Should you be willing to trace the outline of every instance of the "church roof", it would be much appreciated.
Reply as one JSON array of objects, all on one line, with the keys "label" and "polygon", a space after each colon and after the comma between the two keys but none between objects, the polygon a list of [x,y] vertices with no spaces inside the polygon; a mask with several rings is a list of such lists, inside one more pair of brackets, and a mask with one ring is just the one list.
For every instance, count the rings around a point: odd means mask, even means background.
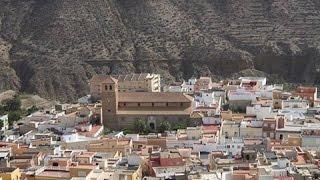
[{"label": "church roof", "polygon": [[102,82],[107,83],[113,83],[114,84],[118,82],[119,81],[111,76],[107,76],[105,80]]},{"label": "church roof", "polygon": [[117,80],[121,82],[128,81],[142,81],[148,78],[149,74],[147,73],[141,73],[139,74],[131,74],[121,75],[115,76]]},{"label": "church roof", "polygon": [[94,82],[107,83],[114,83],[118,82],[118,80],[114,78],[110,75],[95,75],[91,78],[90,82]]},{"label": "church roof", "polygon": [[119,102],[142,102],[140,103],[147,102],[152,102],[156,103],[158,102],[162,103],[173,102],[192,102],[192,97],[186,94],[181,93],[161,92],[119,92],[118,97]]},{"label": "church roof", "polygon": [[91,82],[103,82],[109,77],[110,77],[118,82],[133,81],[143,81],[147,79],[152,77],[153,76],[148,73],[142,73],[138,74],[134,74],[118,75],[113,75],[113,76],[101,74],[97,75],[93,75],[90,81]]}]

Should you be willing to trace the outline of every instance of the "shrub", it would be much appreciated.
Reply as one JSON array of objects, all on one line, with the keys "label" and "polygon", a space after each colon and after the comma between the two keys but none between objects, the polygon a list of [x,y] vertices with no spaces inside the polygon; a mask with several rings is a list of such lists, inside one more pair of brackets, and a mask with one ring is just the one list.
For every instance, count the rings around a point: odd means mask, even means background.
[{"label": "shrub", "polygon": [[138,120],[136,120],[134,124],[134,129],[136,133],[145,133],[147,130],[146,122],[144,120],[140,119]]},{"label": "shrub", "polygon": [[39,110],[36,106],[33,105],[31,108],[27,109],[27,114],[29,115]]},{"label": "shrub", "polygon": [[9,112],[8,117],[9,124],[10,126],[13,125],[14,122],[20,120],[21,117],[19,112]]},{"label": "shrub", "polygon": [[158,132],[163,133],[163,132],[171,130],[171,126],[169,122],[167,121],[162,121],[159,126],[158,128]]}]

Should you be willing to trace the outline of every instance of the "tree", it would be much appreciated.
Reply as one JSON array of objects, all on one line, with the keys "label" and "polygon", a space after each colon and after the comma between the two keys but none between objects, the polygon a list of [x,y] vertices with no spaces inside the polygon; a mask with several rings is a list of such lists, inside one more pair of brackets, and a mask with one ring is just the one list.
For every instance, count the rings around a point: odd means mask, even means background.
[{"label": "tree", "polygon": [[167,121],[162,121],[159,126],[158,128],[158,132],[162,133],[166,131],[171,130],[171,126],[169,122]]},{"label": "tree", "polygon": [[136,120],[134,124],[134,129],[136,133],[142,133],[146,132],[147,128],[146,126],[146,122],[144,120],[140,119],[138,120]]},{"label": "tree", "polygon": [[186,129],[187,126],[185,124],[179,123],[175,125],[173,129],[175,130],[182,129]]},{"label": "tree", "polygon": [[102,135],[107,135],[112,132],[109,128],[104,128],[103,133],[102,131]]},{"label": "tree", "polygon": [[128,134],[133,134],[133,131],[129,129],[124,129],[123,132],[125,135]]},{"label": "tree", "polygon": [[4,101],[4,106],[5,110],[11,112],[11,111],[15,111],[20,110],[21,106],[21,101],[19,97],[17,96],[16,95],[13,99],[9,99]]},{"label": "tree", "polygon": [[29,115],[39,110],[34,104],[31,108],[27,109],[27,114]]},{"label": "tree", "polygon": [[9,112],[8,117],[9,125],[12,126],[14,122],[20,120],[21,117],[19,112]]},{"label": "tree", "polygon": [[0,131],[3,127],[3,125],[4,125],[2,120],[0,120]]}]

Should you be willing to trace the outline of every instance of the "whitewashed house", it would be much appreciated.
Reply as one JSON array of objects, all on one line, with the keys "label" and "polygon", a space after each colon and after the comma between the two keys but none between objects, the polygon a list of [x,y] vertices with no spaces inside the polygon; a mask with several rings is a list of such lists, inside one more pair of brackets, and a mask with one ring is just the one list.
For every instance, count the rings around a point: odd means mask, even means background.
[{"label": "whitewashed house", "polygon": [[242,139],[240,138],[233,138],[231,139],[224,139],[219,142],[207,143],[198,143],[194,144],[193,149],[194,152],[206,152],[221,151],[228,154],[236,155],[240,155],[241,153],[242,148],[244,147],[244,143]]},{"label": "whitewashed house", "polygon": [[213,91],[209,90],[205,90],[201,91],[195,95],[195,101],[197,102],[197,106],[201,106],[210,107],[215,105],[219,103],[220,102],[217,102]]},{"label": "whitewashed house", "polygon": [[8,114],[6,115],[0,116],[0,120],[2,123],[2,128],[0,130],[8,130],[9,128]]},{"label": "whitewashed house", "polygon": [[202,117],[202,123],[205,125],[212,125],[221,124],[221,120],[220,116],[206,116]]},{"label": "whitewashed house", "polygon": [[182,84],[182,89],[186,91],[184,92],[188,92],[192,93],[194,92],[194,88],[197,80],[195,77],[193,77],[189,79],[186,83]]},{"label": "whitewashed house", "polygon": [[270,118],[274,116],[275,115],[272,110],[272,107],[267,105],[256,104],[252,104],[246,107],[246,114],[251,115],[256,115],[257,119],[261,120],[265,118]]},{"label": "whitewashed house", "polygon": [[287,100],[283,100],[282,103],[282,109],[308,109],[309,107],[309,101],[298,98],[291,98]]},{"label": "whitewashed house", "polygon": [[185,81],[181,82],[176,82],[172,83],[167,86],[164,87],[164,92],[177,92],[175,93],[182,92],[186,92],[187,90],[183,87],[185,83]]},{"label": "whitewashed house", "polygon": [[198,126],[199,127],[187,127],[186,131],[187,137],[190,141],[191,140],[201,139],[203,134],[202,128]]}]

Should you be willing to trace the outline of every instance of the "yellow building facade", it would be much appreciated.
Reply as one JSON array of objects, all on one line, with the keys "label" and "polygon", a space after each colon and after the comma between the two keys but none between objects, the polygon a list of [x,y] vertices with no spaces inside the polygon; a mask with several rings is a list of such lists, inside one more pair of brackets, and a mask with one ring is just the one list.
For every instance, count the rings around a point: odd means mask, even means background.
[{"label": "yellow building facade", "polygon": [[20,180],[21,178],[21,173],[19,169],[20,168],[11,168],[3,167],[5,168],[0,168],[0,178],[2,178],[2,180]]}]

